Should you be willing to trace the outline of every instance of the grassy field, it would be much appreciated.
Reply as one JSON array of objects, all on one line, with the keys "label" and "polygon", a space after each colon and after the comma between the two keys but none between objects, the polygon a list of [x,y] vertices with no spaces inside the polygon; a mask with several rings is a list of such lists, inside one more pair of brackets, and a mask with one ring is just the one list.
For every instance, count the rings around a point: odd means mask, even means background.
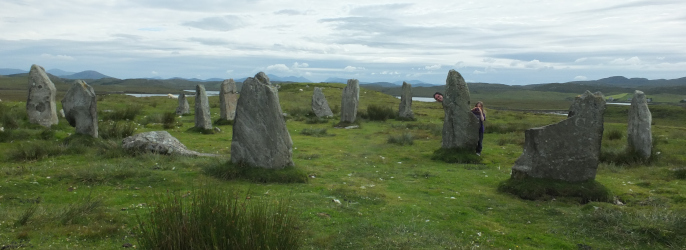
[{"label": "grassy field", "polygon": [[[540,200],[526,200],[497,191],[499,184],[509,179],[512,164],[521,155],[525,129],[561,121],[565,116],[529,112],[488,109],[493,106],[515,109],[568,109],[568,95],[556,93],[539,98],[533,91],[525,96],[510,94],[488,101],[486,93],[477,93],[473,99],[484,98],[488,117],[481,164],[452,164],[431,160],[432,153],[440,147],[443,112],[441,104],[413,102],[413,110],[418,121],[361,121],[361,129],[334,129],[337,119],[311,124],[303,116],[309,109],[314,86],[321,86],[332,109],[339,109],[343,84],[286,84],[279,91],[282,110],[288,114],[287,126],[293,141],[293,158],[297,169],[307,175],[307,183],[263,183],[245,180],[223,180],[208,175],[206,169],[223,165],[230,159],[231,125],[220,125],[221,133],[205,134],[191,131],[193,116],[177,118],[169,129],[164,129],[163,114],[174,111],[178,101],[160,97],[137,98],[121,95],[99,96],[100,127],[128,124],[134,132],[166,130],[192,150],[223,155],[219,158],[198,158],[145,154],[133,155],[118,149],[122,141],[115,137],[80,143],[71,135],[74,131],[63,118],[50,130],[26,124],[24,102],[2,100],[0,113],[5,131],[0,133],[0,247],[12,249],[119,249],[126,244],[141,247],[139,218],[146,218],[166,194],[177,194],[177,199],[189,199],[203,189],[223,190],[228,198],[252,203],[265,202],[272,204],[286,201],[297,221],[292,228],[303,237],[300,243],[302,249],[678,249],[686,246],[686,124],[686,109],[677,106],[651,105],[657,159],[647,164],[608,162],[600,164],[596,180],[611,191],[616,201],[581,203],[574,198],[550,197]],[[620,152],[626,144],[626,106],[607,106],[603,152]],[[399,99],[363,88],[360,92],[360,112],[373,104],[397,110]],[[131,119],[114,122],[111,114],[133,107],[139,112]],[[219,119],[218,97],[210,97],[212,120]],[[392,143],[399,135],[412,144]]]}]

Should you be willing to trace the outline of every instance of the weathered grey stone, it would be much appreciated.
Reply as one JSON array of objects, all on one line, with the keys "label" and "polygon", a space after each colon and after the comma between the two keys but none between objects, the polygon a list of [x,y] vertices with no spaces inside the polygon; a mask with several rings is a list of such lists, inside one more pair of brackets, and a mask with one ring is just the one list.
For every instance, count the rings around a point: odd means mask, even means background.
[{"label": "weathered grey stone", "polygon": [[570,182],[579,182],[594,179],[598,167],[603,131],[603,118],[605,107],[605,99],[602,93],[593,94],[588,91],[576,98],[570,108],[570,117],[558,123],[536,128],[525,130],[525,143],[523,153],[516,161],[512,169],[512,178],[523,178],[528,177],[559,180]]},{"label": "weathered grey stone", "polygon": [[235,116],[237,102],[238,98],[237,89],[234,79],[229,79],[223,81],[220,88],[220,115],[221,119],[228,120],[234,120]]},{"label": "weathered grey stone", "polygon": [[28,84],[29,86],[28,97],[26,107],[29,120],[30,123],[37,124],[45,127],[49,127],[54,124],[58,124],[58,120],[55,101],[56,89],[54,85],[45,72],[44,68],[35,64],[30,68]]},{"label": "weathered grey stone", "polygon": [[472,149],[476,152],[479,136],[480,123],[478,118],[471,112],[471,106],[469,89],[464,79],[459,72],[450,69],[446,82],[446,88],[442,103],[444,110],[445,116],[442,133],[442,148],[449,149]]},{"label": "weathered grey stone", "polygon": [[627,136],[629,149],[636,153],[645,160],[651,156],[652,148],[652,133],[651,128],[652,116],[648,106],[646,96],[642,91],[636,90],[630,106],[628,118],[628,129]]},{"label": "weathered grey stone", "polygon": [[233,129],[233,136],[231,146],[231,162],[235,164],[245,164],[249,166],[273,169],[278,169],[294,165],[292,158],[292,141],[285,122],[279,101],[278,90],[270,83],[269,78],[261,71],[253,78],[249,77],[243,83],[241,94],[238,100]]},{"label": "weathered grey stone", "polygon": [[333,114],[329,106],[325,96],[323,93],[321,88],[317,87],[315,87],[313,93],[311,106],[314,113],[317,117],[331,117],[334,115]]},{"label": "weathered grey stone", "polygon": [[408,82],[403,82],[402,88],[401,99],[399,106],[399,111],[398,115],[400,118],[409,119],[414,119],[414,117],[413,112],[411,108],[412,104],[412,97],[411,84],[407,83]]},{"label": "weathered grey stone", "polygon": [[200,153],[195,151],[189,150],[177,139],[169,134],[167,131],[153,131],[138,134],[124,138],[122,142],[122,147],[127,150],[134,151],[140,153],[153,153],[171,155],[196,156],[217,156],[219,155],[212,154]]},{"label": "weathered grey stone", "polygon": [[355,122],[358,108],[359,98],[359,81],[356,79],[348,79],[346,87],[342,90],[341,111],[341,116],[340,121],[343,122],[351,123]]},{"label": "weathered grey stone", "polygon": [[175,112],[178,115],[190,114],[190,109],[189,104],[184,93],[183,95],[183,93],[178,96],[178,106]]},{"label": "weathered grey stone", "polygon": [[199,84],[196,86],[195,105],[195,127],[198,128],[208,130],[212,129],[212,124],[211,120],[209,102],[206,93],[204,85]]},{"label": "weathered grey stone", "polygon": [[81,80],[77,80],[68,90],[61,101],[65,116],[66,119],[71,126],[76,128],[76,133],[89,135],[97,139],[98,135],[98,128],[97,109],[96,96],[93,88]]}]

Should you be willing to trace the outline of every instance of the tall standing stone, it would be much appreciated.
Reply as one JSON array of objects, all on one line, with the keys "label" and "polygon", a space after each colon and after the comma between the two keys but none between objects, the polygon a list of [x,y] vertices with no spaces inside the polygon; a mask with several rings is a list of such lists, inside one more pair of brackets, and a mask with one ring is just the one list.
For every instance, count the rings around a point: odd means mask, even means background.
[{"label": "tall standing stone", "polygon": [[476,150],[479,138],[480,121],[471,111],[471,106],[469,89],[464,79],[459,72],[450,69],[446,82],[446,88],[442,103],[444,110],[445,116],[442,133],[442,148],[449,149],[471,149]]},{"label": "tall standing stone", "polygon": [[238,100],[235,119],[233,127],[233,136],[231,146],[231,162],[235,164],[245,164],[249,166],[273,169],[278,169],[294,165],[292,158],[292,141],[283,116],[279,101],[278,90],[270,83],[269,78],[261,71],[253,78],[249,77],[243,83],[241,94]]},{"label": "tall standing stone", "polygon": [[512,169],[512,178],[523,178],[528,177],[559,180],[570,182],[578,182],[595,179],[596,173],[599,161],[603,130],[605,99],[602,93],[594,94],[588,91],[576,98],[570,109],[570,117],[558,123],[536,128],[525,130],[525,143],[523,153],[516,161]]},{"label": "tall standing stone", "polygon": [[220,115],[221,119],[226,120],[234,120],[236,111],[236,107],[238,98],[237,89],[234,79],[229,79],[223,81],[220,88]]},{"label": "tall standing stone", "polygon": [[412,97],[411,84],[407,83],[408,82],[403,82],[402,89],[401,99],[399,107],[399,111],[398,115],[400,118],[407,119],[414,119],[414,117],[413,112],[411,108],[412,104]]},{"label": "tall standing stone", "polygon": [[30,123],[37,124],[45,127],[49,127],[54,124],[58,124],[58,120],[55,101],[56,89],[54,85],[45,72],[44,68],[35,64],[30,68],[28,84],[29,86],[28,97],[26,107],[29,120]]},{"label": "tall standing stone", "polygon": [[632,99],[628,117],[628,131],[627,133],[629,149],[636,153],[644,159],[648,159],[651,155],[652,151],[652,133],[651,128],[652,116],[647,104],[647,100],[644,93],[642,91],[636,90]]},{"label": "tall standing stone", "polygon": [[198,128],[207,130],[212,129],[212,126],[210,112],[210,108],[204,85],[200,84],[196,85],[195,106],[195,127]]},{"label": "tall standing stone", "polygon": [[315,87],[313,93],[311,107],[312,105],[312,110],[317,117],[329,117],[333,116],[333,114],[329,106],[325,96],[322,91],[320,87]]},{"label": "tall standing stone", "polygon": [[65,116],[66,119],[70,125],[76,129],[76,133],[81,134],[89,135],[95,138],[98,138],[98,128],[97,109],[96,96],[93,88],[81,80],[77,80],[67,91],[64,98],[61,101]]},{"label": "tall standing stone", "polygon": [[341,111],[341,122],[353,123],[355,121],[357,113],[359,100],[359,81],[356,79],[348,79],[346,87],[342,90]]},{"label": "tall standing stone", "polygon": [[189,104],[185,95],[185,94],[181,93],[183,94],[179,94],[178,99],[178,106],[175,112],[178,115],[190,114],[190,109]]}]

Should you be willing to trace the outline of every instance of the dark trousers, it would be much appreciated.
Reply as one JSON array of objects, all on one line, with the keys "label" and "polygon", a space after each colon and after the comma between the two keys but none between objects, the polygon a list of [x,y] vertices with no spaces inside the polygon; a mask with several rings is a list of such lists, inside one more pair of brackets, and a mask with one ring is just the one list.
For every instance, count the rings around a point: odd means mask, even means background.
[{"label": "dark trousers", "polygon": [[479,131],[479,140],[477,145],[476,152],[480,154],[482,152],[483,146],[482,144],[483,140],[484,133],[481,131]]}]

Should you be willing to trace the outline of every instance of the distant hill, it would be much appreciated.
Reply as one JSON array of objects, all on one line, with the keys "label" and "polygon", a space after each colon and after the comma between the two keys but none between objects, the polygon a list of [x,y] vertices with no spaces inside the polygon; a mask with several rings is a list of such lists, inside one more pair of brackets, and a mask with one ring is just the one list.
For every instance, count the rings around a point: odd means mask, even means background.
[{"label": "distant hill", "polygon": [[49,69],[51,70],[47,70],[46,73],[49,73],[56,76],[66,76],[75,74],[78,72],[70,72],[59,69]]},{"label": "distant hill", "polygon": [[270,81],[287,82],[294,82],[311,83],[312,81],[303,77],[287,76],[289,77],[280,77],[275,75],[269,74],[266,75],[269,77]]},{"label": "distant hill", "polygon": [[16,69],[4,68],[0,68],[0,75],[6,75],[4,76],[16,74],[28,73],[28,71],[24,70]]},{"label": "distant hill", "polygon": [[113,78],[108,76],[92,70],[86,70],[88,71],[84,71],[77,73],[69,75],[64,75],[60,76],[61,78],[68,79],[75,79],[73,80],[79,79],[84,80],[88,79],[90,80],[94,79]]}]

